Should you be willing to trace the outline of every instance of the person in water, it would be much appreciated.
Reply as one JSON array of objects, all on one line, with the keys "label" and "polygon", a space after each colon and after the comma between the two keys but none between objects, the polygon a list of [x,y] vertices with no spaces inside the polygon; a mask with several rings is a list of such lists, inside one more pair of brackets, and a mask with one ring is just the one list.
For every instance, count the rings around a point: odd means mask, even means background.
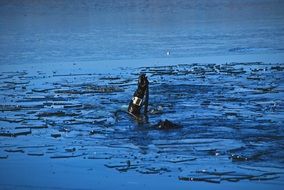
[{"label": "person in water", "polygon": [[144,105],[144,115],[147,115],[148,109],[149,90],[149,82],[146,75],[147,74],[141,73],[138,80],[138,87],[136,91],[134,93],[133,97],[130,102],[128,108],[128,113],[136,117],[141,117],[141,110]]},{"label": "person in water", "polygon": [[[149,89],[149,82],[147,78],[146,74],[142,73],[139,77],[138,82],[138,87],[133,96],[129,104],[128,109],[128,113],[135,117],[136,120],[143,123],[148,123],[148,114],[147,116],[148,109]],[[164,120],[159,120],[161,121],[156,124],[151,126],[157,129],[163,130],[174,129],[180,128],[181,126],[174,123],[166,119]],[[144,112],[145,113],[141,114],[141,110],[144,105]]]}]

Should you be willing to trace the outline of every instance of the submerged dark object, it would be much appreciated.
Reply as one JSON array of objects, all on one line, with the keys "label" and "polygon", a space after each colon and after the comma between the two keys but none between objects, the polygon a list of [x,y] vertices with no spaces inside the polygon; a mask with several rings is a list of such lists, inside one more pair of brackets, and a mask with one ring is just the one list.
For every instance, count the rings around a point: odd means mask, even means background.
[{"label": "submerged dark object", "polygon": [[162,121],[162,120],[157,124],[153,125],[154,128],[159,129],[165,130],[172,129],[176,129],[181,128],[181,126],[170,121],[166,119],[167,120]]},{"label": "submerged dark object", "polygon": [[146,74],[140,74],[138,82],[138,87],[134,94],[132,99],[129,104],[128,108],[128,112],[132,115],[136,117],[139,117],[141,114],[141,109],[143,106],[144,104],[144,114],[147,114],[148,108],[149,89],[148,88],[149,83],[147,78]]}]

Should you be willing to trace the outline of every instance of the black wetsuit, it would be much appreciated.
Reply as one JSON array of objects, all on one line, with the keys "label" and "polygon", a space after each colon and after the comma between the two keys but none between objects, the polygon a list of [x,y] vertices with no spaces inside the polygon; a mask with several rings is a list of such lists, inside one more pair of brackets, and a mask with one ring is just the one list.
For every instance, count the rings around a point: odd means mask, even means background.
[{"label": "black wetsuit", "polygon": [[[149,83],[147,78],[145,74],[141,74],[139,77],[138,84],[138,88],[135,92],[132,99],[129,104],[128,108],[128,112],[136,116],[139,116],[141,111],[142,106],[144,105],[144,113],[147,113],[148,105],[148,87]],[[143,98],[145,97],[145,99]],[[143,100],[144,99],[144,102]]]}]

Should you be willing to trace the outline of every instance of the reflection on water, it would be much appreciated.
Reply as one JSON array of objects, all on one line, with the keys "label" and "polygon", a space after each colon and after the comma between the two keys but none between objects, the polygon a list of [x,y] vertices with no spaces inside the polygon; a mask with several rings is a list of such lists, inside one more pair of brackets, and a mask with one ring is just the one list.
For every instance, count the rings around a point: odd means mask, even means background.
[{"label": "reflection on water", "polygon": [[[283,176],[283,147],[284,143],[283,124],[283,65],[279,64],[257,63],[203,64],[187,64],[172,66],[148,67],[133,69],[124,69],[123,74],[109,75],[76,72],[64,75],[50,74],[39,72],[35,75],[22,71],[1,73],[0,140],[0,159],[7,159],[16,154],[23,154],[27,156],[40,156],[52,159],[69,158],[102,159],[106,161],[105,166],[121,172],[134,171],[143,174],[170,174],[180,180],[191,181],[202,181],[214,183],[225,181],[235,182],[243,180],[272,180],[276,183],[280,183]],[[126,108],[129,100],[136,86],[137,74],[142,71],[148,74],[150,81],[150,102],[149,123],[144,125],[138,124],[127,114],[117,111]],[[167,130],[159,130],[153,126],[161,119],[168,119],[183,126],[179,129]]]}]

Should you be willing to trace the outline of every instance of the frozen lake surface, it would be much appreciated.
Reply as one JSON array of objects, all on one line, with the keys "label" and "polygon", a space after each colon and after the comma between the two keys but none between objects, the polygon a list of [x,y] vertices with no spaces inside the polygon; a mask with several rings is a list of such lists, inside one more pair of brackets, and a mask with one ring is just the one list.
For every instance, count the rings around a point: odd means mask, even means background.
[{"label": "frozen lake surface", "polygon": [[[134,1],[123,1],[116,3],[109,1],[75,1],[58,3],[54,1],[26,1],[22,3],[15,1],[1,1],[0,6],[0,172],[0,187],[10,189],[146,189],[161,188],[165,189],[190,188],[215,189],[249,188],[260,189],[279,189],[283,188],[284,170],[284,133],[283,129],[284,93],[284,69],[283,58],[284,50],[283,3],[276,1],[220,1],[214,2],[205,0],[198,3],[191,1],[157,1],[151,3]],[[149,123],[139,124],[124,112],[137,86],[137,78],[140,72],[146,73],[150,81]],[[182,126],[180,129],[160,130],[154,127],[161,119],[168,119]]]},{"label": "frozen lake surface", "polygon": [[1,1],[0,12],[0,56],[1,64],[17,64],[32,63],[39,64],[59,61],[85,61],[131,59],[159,58],[168,57],[166,52],[170,52],[170,57],[195,57],[199,56],[274,53],[283,53],[284,29],[283,20],[284,16],[283,12],[284,2],[271,0],[250,0],[245,2],[240,0],[233,1],[221,0],[214,2],[209,0],[197,1],[177,1],[173,0],[167,1],[159,0],[154,2],[134,1],[124,0],[119,3],[115,1],[71,1],[64,1],[60,2],[52,1],[27,1],[23,2],[13,1]]},{"label": "frozen lake surface", "polygon": [[[30,72],[23,70],[1,73],[1,114],[0,143],[1,171],[12,170],[7,173],[1,172],[2,184],[11,187],[25,184],[37,188],[41,187],[50,188],[50,184],[37,182],[36,184],[11,174],[21,172],[17,165],[22,164],[14,161],[20,158],[28,162],[29,157],[40,157],[35,161],[42,163],[44,172],[39,175],[49,176],[63,169],[71,170],[73,175],[91,170],[86,178],[103,175],[103,169],[93,169],[97,165],[105,167],[113,172],[132,172],[144,175],[153,175],[152,180],[157,184],[161,183],[159,175],[166,176],[172,179],[188,181],[202,181],[214,183],[251,181],[251,185],[264,184],[268,183],[270,188],[283,185],[283,145],[284,141],[283,126],[283,64],[254,62],[244,63],[210,64],[180,64],[172,66],[164,66],[114,69],[113,74],[98,74],[92,71],[83,73],[79,65],[73,65],[71,73],[59,74],[55,71],[47,72],[40,71]],[[116,112],[125,109],[136,86],[137,74],[142,71],[148,74],[150,81],[150,101],[149,124],[138,124],[124,112]],[[162,119],[168,119],[182,126],[180,129],[162,131],[153,127]],[[57,181],[53,187],[69,187]],[[34,163],[24,164],[33,171]],[[53,164],[61,163],[61,159],[67,161],[53,168]],[[108,174],[114,181],[120,178]],[[140,188],[139,177],[134,180]],[[78,182],[77,187],[87,186]],[[102,188],[109,186],[102,182]]]}]

